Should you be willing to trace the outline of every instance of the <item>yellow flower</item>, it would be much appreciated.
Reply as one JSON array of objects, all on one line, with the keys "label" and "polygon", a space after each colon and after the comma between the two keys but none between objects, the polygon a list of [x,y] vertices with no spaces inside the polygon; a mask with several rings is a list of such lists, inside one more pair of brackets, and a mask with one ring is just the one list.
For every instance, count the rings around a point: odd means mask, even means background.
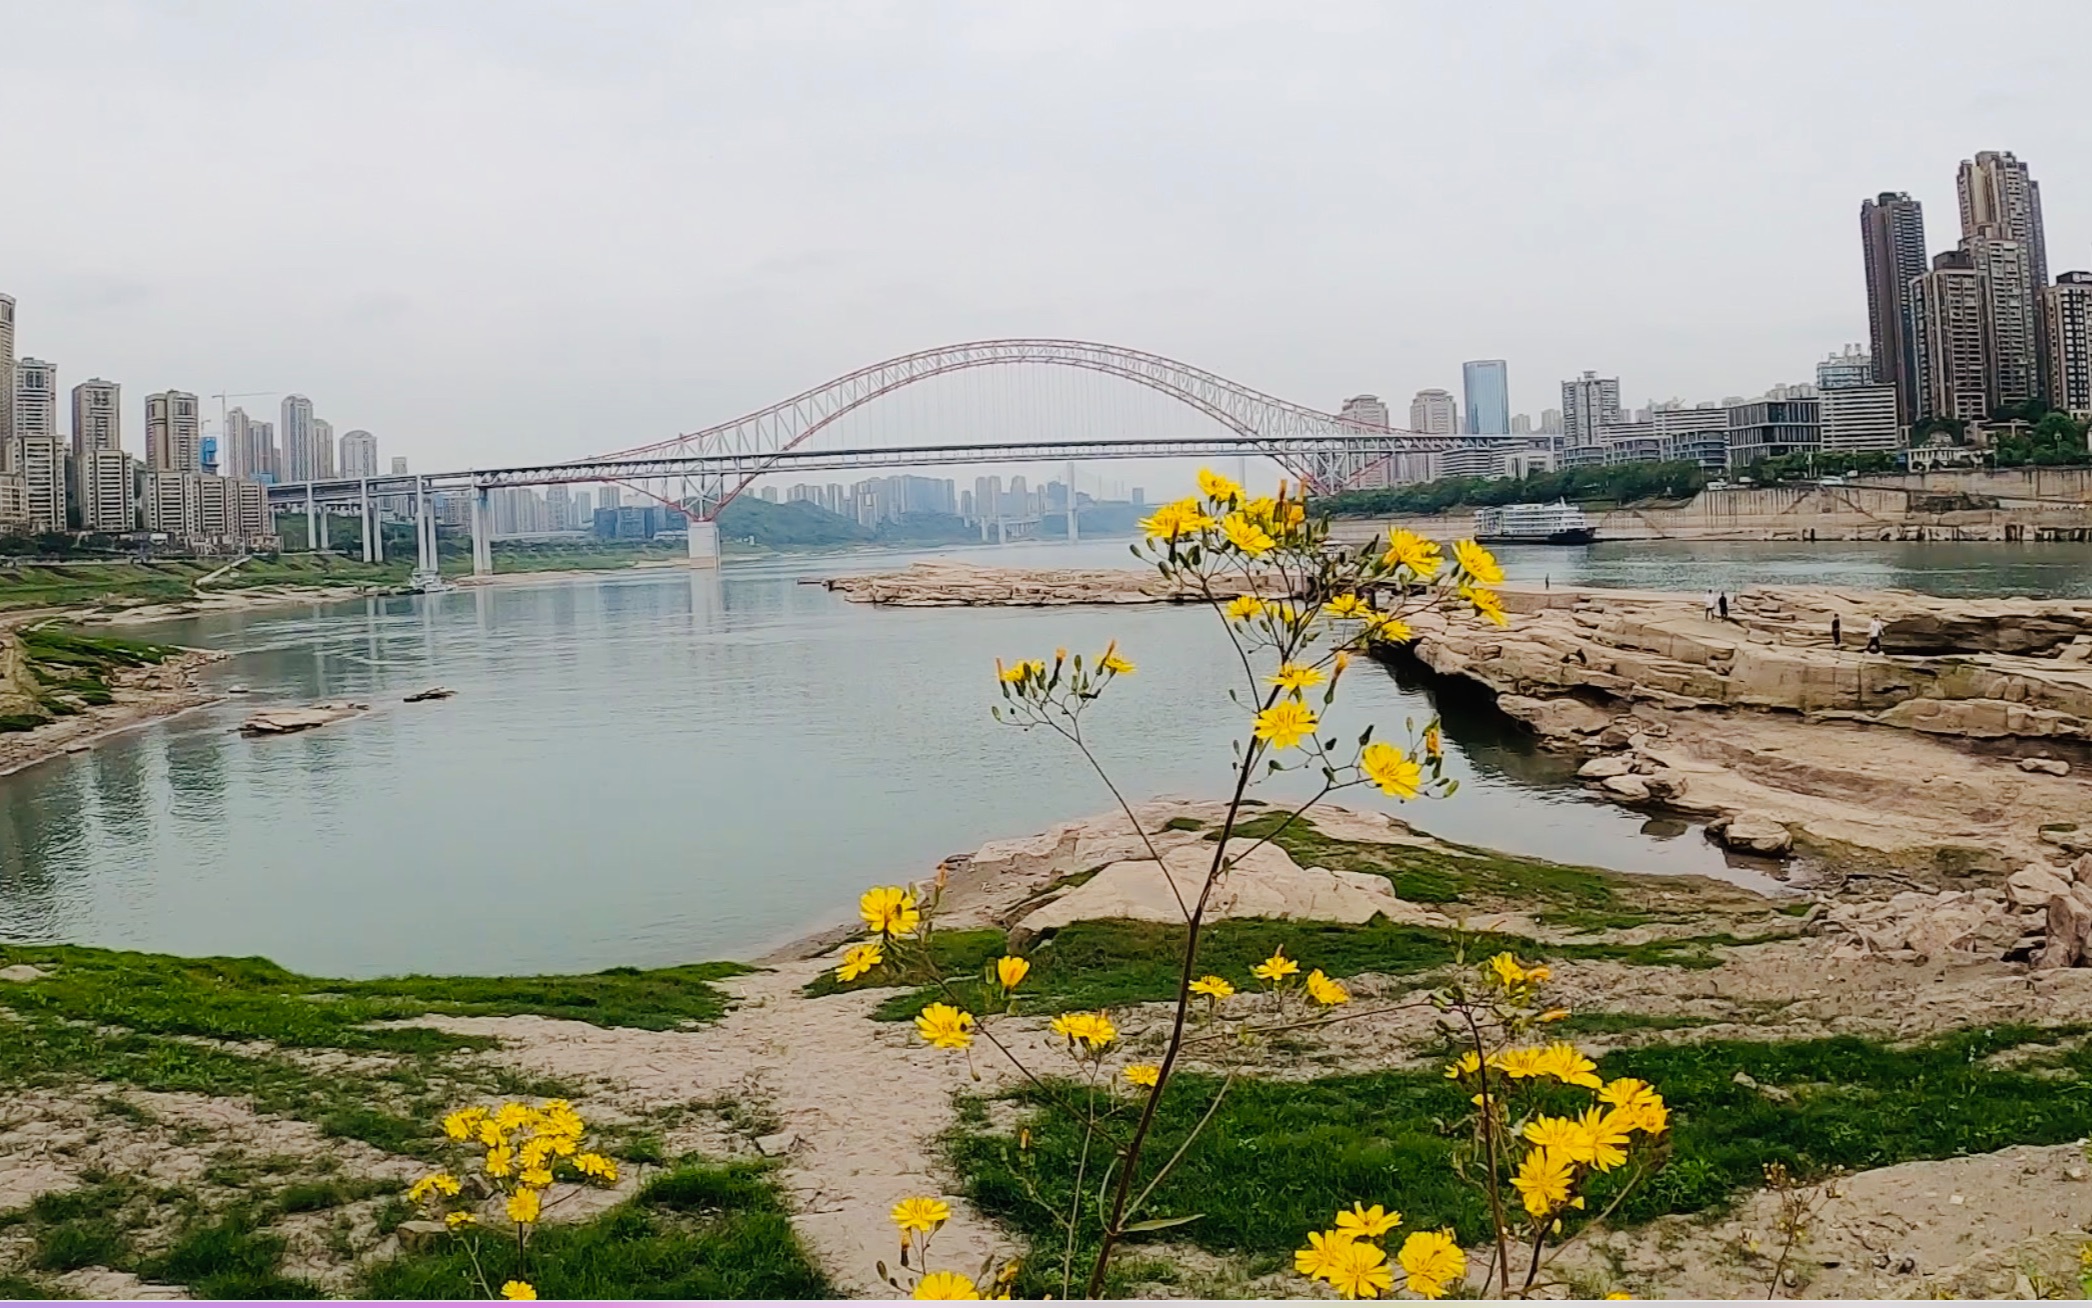
[{"label": "yellow flower", "polygon": [[461,1185],[457,1178],[445,1172],[438,1172],[417,1180],[408,1190],[409,1201],[419,1202],[433,1193],[440,1193],[446,1196],[455,1196],[461,1191]]},{"label": "yellow flower", "polygon": [[873,931],[883,936],[904,935],[914,930],[919,922],[919,913],[913,892],[900,886],[886,886],[869,889],[860,899],[860,916]]},{"label": "yellow flower", "polygon": [[1476,1074],[1481,1066],[1481,1061],[1475,1051],[1469,1051],[1462,1054],[1452,1063],[1448,1065],[1445,1074],[1446,1078],[1458,1080],[1463,1077]]},{"label": "yellow flower", "polygon": [[1442,734],[1439,727],[1434,725],[1427,728],[1424,737],[1424,748],[1427,758],[1436,760],[1443,756]]},{"label": "yellow flower", "polygon": [[1274,622],[1283,627],[1291,627],[1299,619],[1300,611],[1290,604],[1283,602],[1273,602],[1267,605],[1267,610]]},{"label": "yellow flower", "polygon": [[1011,955],[1006,955],[997,960],[995,967],[998,982],[1005,991],[1012,991],[1024,980],[1031,968],[1031,964],[1026,959]]},{"label": "yellow flower", "polygon": [[1545,1051],[1537,1048],[1512,1048],[1492,1057],[1492,1061],[1506,1076],[1516,1080],[1549,1074]]},{"label": "yellow flower", "polygon": [[1504,575],[1497,561],[1489,550],[1472,540],[1463,539],[1455,542],[1454,551],[1460,568],[1476,581],[1488,584],[1500,584],[1504,579]]},{"label": "yellow flower", "polygon": [[1418,579],[1428,581],[1436,575],[1443,563],[1438,544],[1405,529],[1395,529],[1390,532],[1388,551],[1382,557],[1382,564],[1392,567],[1407,567]]},{"label": "yellow flower", "polygon": [[1222,503],[1233,503],[1242,497],[1242,487],[1232,479],[1203,468],[1198,474],[1198,482],[1201,494],[1208,499]]},{"label": "yellow flower", "polygon": [[540,1189],[547,1188],[553,1183],[553,1174],[549,1169],[541,1167],[527,1168],[520,1173],[518,1178],[520,1185]]},{"label": "yellow flower", "polygon": [[1308,1232],[1308,1248],[1296,1250],[1295,1259],[1296,1272],[1314,1279],[1326,1279],[1334,1256],[1339,1248],[1353,1240],[1352,1233],[1340,1230]]},{"label": "yellow flower", "polygon": [[507,1280],[501,1288],[501,1294],[504,1299],[511,1300],[534,1301],[539,1297],[531,1283],[518,1280]]},{"label": "yellow flower", "polygon": [[911,1297],[920,1300],[977,1300],[981,1298],[978,1288],[972,1280],[960,1274],[951,1272],[931,1272],[925,1274],[918,1280]]},{"label": "yellow flower", "polygon": [[1379,1203],[1368,1207],[1361,1202],[1355,1202],[1351,1209],[1339,1211],[1336,1216],[1337,1230],[1348,1232],[1355,1238],[1378,1238],[1399,1225],[1402,1221],[1400,1212],[1387,1212]]},{"label": "yellow flower", "polygon": [[1479,587],[1462,586],[1459,591],[1460,596],[1474,608],[1477,613],[1499,627],[1508,626],[1508,619],[1502,607],[1500,597],[1493,591]]},{"label": "yellow flower", "polygon": [[1377,1298],[1381,1292],[1391,1289],[1393,1279],[1392,1271],[1386,1264],[1386,1253],[1377,1246],[1362,1241],[1350,1240],[1334,1246],[1327,1257],[1323,1278],[1346,1299]]},{"label": "yellow flower", "polygon": [[1361,597],[1354,593],[1347,593],[1333,598],[1326,603],[1325,610],[1330,616],[1337,618],[1355,618],[1371,614],[1371,608]]},{"label": "yellow flower", "polygon": [[967,1049],[973,1041],[972,1029],[975,1023],[973,1015],[949,1004],[934,1003],[927,1006],[917,1017],[915,1023],[922,1038],[934,1048]]},{"label": "yellow flower", "polygon": [[889,1216],[903,1233],[913,1230],[930,1234],[940,1228],[950,1218],[950,1209],[947,1203],[934,1197],[911,1197],[904,1199],[893,1207]]},{"label": "yellow flower", "polygon": [[1590,1160],[1587,1136],[1576,1121],[1563,1117],[1541,1115],[1526,1124],[1522,1132],[1524,1138],[1539,1149],[1551,1149],[1572,1161],[1586,1162]]},{"label": "yellow flower", "polygon": [[1311,972],[1306,979],[1305,986],[1308,994],[1315,1002],[1324,1006],[1334,1006],[1349,1002],[1350,996],[1344,986],[1328,977],[1318,968]]},{"label": "yellow flower", "polygon": [[483,1168],[490,1177],[500,1178],[508,1176],[514,1168],[514,1151],[505,1143],[487,1150],[483,1163]]},{"label": "yellow flower", "polygon": [[538,1112],[526,1104],[511,1101],[502,1105],[494,1116],[495,1125],[504,1133],[513,1132],[533,1124],[538,1119]]},{"label": "yellow flower", "polygon": [[1038,660],[1020,660],[1006,667],[998,657],[997,662],[997,676],[1000,681],[1009,684],[1021,684],[1029,677],[1036,675],[1042,678],[1045,674],[1045,664]]},{"label": "yellow flower", "polygon": [[1430,1300],[1444,1296],[1446,1284],[1462,1280],[1466,1274],[1465,1254],[1449,1230],[1433,1232],[1415,1232],[1408,1236],[1398,1253],[1398,1260],[1405,1273],[1407,1289]]},{"label": "yellow flower", "polygon": [[1362,773],[1385,793],[1403,799],[1414,798],[1418,793],[1422,779],[1421,767],[1392,746],[1382,742],[1367,744],[1361,753],[1359,766]]},{"label": "yellow flower", "polygon": [[1275,541],[1265,530],[1239,513],[1231,513],[1222,520],[1221,525],[1223,533],[1228,541],[1253,558],[1274,548]]},{"label": "yellow flower", "polygon": [[506,1204],[506,1213],[511,1220],[520,1224],[529,1224],[537,1221],[541,1212],[540,1196],[538,1191],[526,1188],[518,1190],[509,1197]]},{"label": "yellow flower", "polygon": [[614,1183],[617,1178],[617,1168],[614,1161],[602,1155],[593,1152],[580,1154],[573,1159],[573,1167],[585,1176],[606,1183]]},{"label": "yellow flower", "polygon": [[1528,1151],[1512,1179],[1512,1185],[1520,1193],[1526,1212],[1536,1217],[1544,1217],[1569,1199],[1573,1168],[1573,1161],[1556,1150],[1535,1148]]},{"label": "yellow flower", "polygon": [[1312,666],[1288,662],[1282,664],[1275,675],[1267,679],[1270,683],[1281,687],[1297,695],[1306,688],[1320,684],[1324,679],[1323,672]]},{"label": "yellow flower", "polygon": [[1192,993],[1205,995],[1217,1000],[1228,998],[1234,994],[1235,990],[1231,983],[1218,975],[1205,975],[1193,981],[1189,988]]},{"label": "yellow flower", "polygon": [[454,1231],[462,1227],[476,1222],[476,1216],[470,1211],[456,1211],[446,1214],[445,1221],[448,1228]]},{"label": "yellow flower", "polygon": [[447,1137],[456,1141],[465,1141],[473,1138],[486,1115],[484,1108],[473,1106],[451,1113],[443,1119],[443,1129]]},{"label": "yellow flower", "polygon": [[1617,1291],[1607,1293],[1605,1300],[1632,1300],[1633,1296],[1627,1292]]},{"label": "yellow flower", "polygon": [[1566,1042],[1555,1042],[1543,1051],[1540,1071],[1565,1083],[1599,1090],[1603,1083],[1595,1073],[1595,1064]]},{"label": "yellow flower", "polygon": [[1614,1106],[1618,1123],[1625,1130],[1641,1130],[1651,1135],[1660,1134],[1666,1128],[1668,1113],[1660,1095],[1648,1084],[1632,1078],[1620,1078],[1605,1085],[1599,1092],[1599,1102]]},{"label": "yellow flower", "polygon": [[1100,1050],[1117,1038],[1116,1027],[1105,1013],[1100,1011],[1067,1013],[1054,1018],[1051,1024],[1051,1030],[1069,1041],[1071,1045],[1079,1042],[1088,1045],[1092,1051]]},{"label": "yellow flower", "polygon": [[1668,1111],[1660,1098],[1653,1097],[1648,1101],[1643,1103],[1638,1109],[1636,1126],[1645,1133],[1653,1136],[1662,1134],[1667,1128]]},{"label": "yellow flower", "polygon": [[1610,1171],[1626,1162],[1626,1149],[1631,1122],[1622,1117],[1622,1110],[1603,1111],[1595,1105],[1584,1112],[1576,1124],[1581,1136],[1578,1152],[1584,1156],[1578,1161],[1588,1161],[1597,1171]]},{"label": "yellow flower", "polygon": [[1115,641],[1109,643],[1106,649],[1098,660],[1098,666],[1115,675],[1130,675],[1136,671],[1136,665],[1117,653]]},{"label": "yellow flower", "polygon": [[1149,539],[1172,539],[1204,530],[1214,525],[1214,520],[1203,512],[1196,499],[1188,498],[1159,506],[1151,517],[1141,520],[1138,526]]},{"label": "yellow flower", "polygon": [[1153,1088],[1159,1083],[1160,1067],[1150,1064],[1130,1064],[1123,1069],[1123,1074],[1128,1082],[1136,1087]]},{"label": "yellow flower", "polygon": [[1264,602],[1256,596],[1245,594],[1232,599],[1224,610],[1225,616],[1232,621],[1242,621],[1256,616],[1263,612],[1265,607]]},{"label": "yellow flower", "polygon": [[1275,949],[1273,954],[1262,963],[1252,969],[1254,975],[1261,979],[1275,984],[1299,971],[1298,963],[1286,957],[1282,946]]},{"label": "yellow flower", "polygon": [[1372,620],[1371,627],[1372,633],[1381,640],[1392,643],[1407,643],[1415,637],[1411,627],[1399,617],[1376,614]]},{"label": "yellow flower", "polygon": [[1525,983],[1528,978],[1527,972],[1517,961],[1513,954],[1507,951],[1490,958],[1486,966],[1500,985],[1506,989],[1513,989]]},{"label": "yellow flower", "polygon": [[1294,746],[1304,737],[1311,736],[1318,725],[1317,714],[1298,701],[1288,699],[1258,713],[1254,721],[1254,736],[1270,743],[1273,748],[1283,749]]},{"label": "yellow flower", "polygon": [[836,970],[836,976],[841,981],[850,982],[864,975],[883,962],[883,948],[877,941],[853,947],[846,952],[841,963]]}]

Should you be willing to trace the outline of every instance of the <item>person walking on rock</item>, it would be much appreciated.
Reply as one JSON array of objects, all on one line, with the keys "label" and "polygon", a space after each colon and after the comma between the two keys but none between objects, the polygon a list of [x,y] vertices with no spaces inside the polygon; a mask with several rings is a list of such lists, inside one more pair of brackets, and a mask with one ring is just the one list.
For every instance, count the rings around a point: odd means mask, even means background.
[{"label": "person walking on rock", "polygon": [[1729,617],[1729,601],[1726,590],[1717,592],[1717,607],[1720,620],[1727,621]]},{"label": "person walking on rock", "polygon": [[1869,621],[1867,636],[1866,652],[1877,653],[1883,653],[1882,636],[1885,630],[1884,625],[1878,617],[1871,617]]},{"label": "person walking on rock", "polygon": [[1830,633],[1834,648],[1842,649],[1841,619],[1839,615],[1834,613],[1830,619]]},{"label": "person walking on rock", "polygon": [[1704,604],[1704,616],[1706,620],[1712,621],[1716,618],[1717,597],[1716,592],[1711,588],[1705,593]]}]

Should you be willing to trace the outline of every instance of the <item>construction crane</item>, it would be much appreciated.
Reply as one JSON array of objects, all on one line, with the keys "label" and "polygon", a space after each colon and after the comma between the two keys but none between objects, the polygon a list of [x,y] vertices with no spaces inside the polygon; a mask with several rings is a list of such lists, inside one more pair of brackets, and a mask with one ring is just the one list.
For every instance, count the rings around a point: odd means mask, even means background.
[{"label": "construction crane", "polygon": [[[227,432],[226,428],[229,415],[227,403],[230,398],[250,398],[273,397],[282,393],[270,391],[268,392],[216,393],[210,397],[220,399],[221,410],[219,431],[220,449],[220,467],[227,467],[230,454],[229,449],[225,448]],[[258,470],[242,468],[236,471],[249,475]]]}]

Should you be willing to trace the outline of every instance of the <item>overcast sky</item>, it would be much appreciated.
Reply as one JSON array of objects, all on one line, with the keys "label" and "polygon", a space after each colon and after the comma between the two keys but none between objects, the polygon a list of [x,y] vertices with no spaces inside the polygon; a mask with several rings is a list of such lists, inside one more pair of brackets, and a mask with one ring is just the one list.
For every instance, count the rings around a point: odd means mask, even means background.
[{"label": "overcast sky", "polygon": [[1418,387],[1458,388],[1463,358],[1508,358],[1514,410],[1540,411],[1579,368],[1618,375],[1629,400],[1715,398],[1809,377],[1815,359],[1866,334],[1857,209],[1863,196],[1903,188],[1924,201],[1932,249],[1955,243],[1955,164],[1981,148],[2016,150],[2042,184],[2051,269],[2092,266],[2092,116],[2085,109],[2092,4],[1697,0],[1650,4],[1086,2],[649,3],[0,0],[0,288],[19,300],[19,352],[55,361],[64,387],[95,373],[124,383],[128,445],[147,391],[303,391],[340,431],[362,426],[421,469],[581,456],[703,427],[888,355],[988,335],[1068,335],[1153,349],[1318,408],[1373,390],[1403,418]]}]

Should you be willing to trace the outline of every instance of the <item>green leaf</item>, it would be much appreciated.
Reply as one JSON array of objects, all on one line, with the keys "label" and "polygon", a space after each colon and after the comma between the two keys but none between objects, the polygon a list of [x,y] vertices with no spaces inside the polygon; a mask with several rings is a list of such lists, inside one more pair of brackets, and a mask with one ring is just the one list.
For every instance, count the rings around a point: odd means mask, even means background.
[{"label": "green leaf", "polygon": [[1128,1234],[1161,1230],[1185,1225],[1203,1218],[1203,1213],[1174,1217],[1146,1219],[1126,1225],[1122,1233]]}]

